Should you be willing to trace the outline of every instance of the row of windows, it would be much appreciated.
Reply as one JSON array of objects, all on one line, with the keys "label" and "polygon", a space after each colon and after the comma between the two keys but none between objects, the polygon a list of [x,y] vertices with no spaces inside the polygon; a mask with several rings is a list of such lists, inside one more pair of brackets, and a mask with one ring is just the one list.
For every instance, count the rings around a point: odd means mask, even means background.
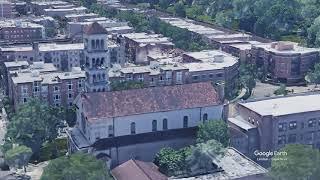
[{"label": "row of windows", "polygon": [[[278,131],[281,132],[287,131],[288,127],[290,131],[291,130],[294,130],[298,128],[297,121],[293,121],[289,122],[289,124],[285,122],[283,123],[279,123],[278,126]],[[307,127],[312,128],[312,127],[316,127],[317,123],[317,119],[316,118],[312,118],[308,120]],[[305,126],[305,123],[303,122],[300,123],[300,127],[302,130]],[[318,120],[318,124],[320,127],[320,117]]]},{"label": "row of windows", "polygon": [[[200,76],[202,80],[206,80],[207,79],[207,75],[205,74],[200,75],[202,76],[198,75],[193,75],[192,78],[193,81],[197,81],[200,80]],[[213,79],[215,76],[221,78],[219,77],[223,77],[223,73],[219,73],[215,75],[213,74],[209,74],[208,77],[209,79]]]},{"label": "row of windows", "polygon": [[[157,120],[153,120],[151,126],[152,133],[153,132],[155,132],[159,130],[158,127],[158,122]],[[134,122],[133,121],[130,125],[130,134],[134,135],[135,133],[136,135],[136,123]],[[168,130],[168,119],[166,118],[165,117],[162,121],[162,130]],[[184,116],[183,119],[183,128],[188,128],[189,119],[188,116]],[[114,135],[113,127],[114,126],[110,125],[108,127],[108,137],[113,137]],[[203,116],[203,121],[207,121],[208,119],[208,115],[206,112]],[[100,139],[100,135],[98,131],[96,135],[95,134],[96,139]]]},{"label": "row of windows", "polygon": [[296,143],[299,139],[300,137],[300,140],[307,141],[313,141],[317,138],[320,138],[320,131],[316,132],[309,132],[304,134],[304,135],[302,134],[298,136],[297,134],[289,134],[288,136],[284,135],[282,135],[278,136],[278,145],[282,145],[288,143]]}]

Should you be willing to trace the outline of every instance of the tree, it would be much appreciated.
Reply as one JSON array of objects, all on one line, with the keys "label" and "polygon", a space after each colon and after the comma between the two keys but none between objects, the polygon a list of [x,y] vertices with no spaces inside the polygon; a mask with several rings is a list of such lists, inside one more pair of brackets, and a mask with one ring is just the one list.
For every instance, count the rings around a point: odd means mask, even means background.
[{"label": "tree", "polygon": [[202,143],[212,139],[216,140],[225,146],[225,147],[228,146],[230,137],[229,138],[229,133],[227,124],[222,120],[210,120],[200,125],[197,133],[197,142]]},{"label": "tree", "polygon": [[185,7],[182,1],[180,1],[174,5],[174,11],[177,16],[185,18],[183,17],[186,17],[186,12]]},{"label": "tree", "polygon": [[319,63],[314,66],[314,70],[308,73],[306,77],[307,81],[310,83],[315,84],[316,88],[317,86],[320,82],[320,63]]},{"label": "tree", "polygon": [[9,122],[7,128],[7,132],[5,138],[5,144],[19,144],[24,145],[31,148],[36,158],[39,152],[40,148],[44,142],[50,142],[55,139],[58,135],[58,126],[62,123],[63,115],[61,109],[57,108],[51,107],[37,99],[30,99],[27,103],[20,106]]},{"label": "tree", "polygon": [[247,93],[249,94],[249,97],[252,93],[253,88],[256,86],[256,74],[258,73],[255,73],[256,71],[255,67],[253,65],[249,65],[243,64],[241,66],[240,64],[239,70],[240,82],[243,87],[247,89]]},{"label": "tree", "polygon": [[283,179],[298,180],[305,179],[316,180],[320,178],[319,174],[320,166],[320,156],[319,151],[309,146],[298,144],[289,144],[283,148],[278,151],[276,155],[272,158],[270,175],[275,179]]},{"label": "tree", "polygon": [[216,165],[224,155],[225,153],[225,149],[222,144],[215,140],[210,140],[204,143],[199,143],[195,145],[197,146],[192,146],[190,155],[186,158],[187,163],[192,171],[205,171],[202,173],[206,173],[217,168],[218,167],[213,164],[213,161]]},{"label": "tree", "polygon": [[103,161],[98,160],[93,156],[89,154],[80,153],[76,153],[69,156],[64,156],[50,161],[47,167],[45,167],[42,175],[40,180],[58,180],[62,179],[67,180],[107,180],[111,179],[105,164]]},{"label": "tree", "polygon": [[285,84],[281,84],[279,88],[276,90],[274,92],[275,95],[282,95],[286,96],[288,93],[287,88],[286,90],[286,85]]},{"label": "tree", "polygon": [[170,3],[170,1],[168,0],[159,0],[159,4],[160,8],[164,9],[165,10],[169,7]]},{"label": "tree", "polygon": [[18,146],[14,147],[6,152],[5,155],[5,161],[10,167],[21,168],[23,167],[25,172],[26,172],[26,170],[25,166],[27,166],[29,161],[32,154],[32,150],[31,149],[27,147],[22,145],[23,146]]},{"label": "tree", "polygon": [[160,171],[165,174],[171,176],[176,174],[177,172],[185,169],[185,157],[184,151],[177,151],[171,148],[163,148],[157,153],[154,162],[157,166],[158,165]]}]

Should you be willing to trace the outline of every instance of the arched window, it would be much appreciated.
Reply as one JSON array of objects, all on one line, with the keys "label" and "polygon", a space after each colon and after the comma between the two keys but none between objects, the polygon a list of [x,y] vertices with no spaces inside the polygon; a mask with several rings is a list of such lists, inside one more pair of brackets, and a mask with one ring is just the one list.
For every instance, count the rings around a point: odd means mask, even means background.
[{"label": "arched window", "polygon": [[100,40],[100,48],[103,49],[104,49],[104,40]]},{"label": "arched window", "polygon": [[96,80],[96,76],[97,75],[93,74],[93,82],[97,81]]},{"label": "arched window", "polygon": [[98,81],[99,80],[101,79],[100,74],[97,75],[97,76]]},{"label": "arched window", "polygon": [[188,116],[184,116],[183,119],[183,128],[188,128]]},{"label": "arched window", "polygon": [[168,122],[166,118],[164,118],[163,121],[163,130],[167,130],[168,128]]},{"label": "arched window", "polygon": [[130,126],[131,134],[136,134],[136,127],[135,122],[132,122]]},{"label": "arched window", "polygon": [[101,58],[101,64],[99,65],[103,65],[104,63],[105,58]]},{"label": "arched window", "polygon": [[208,119],[208,114],[206,112],[203,116],[203,122],[207,121]]},{"label": "arched window", "polygon": [[95,66],[99,66],[100,64],[100,59],[98,58],[97,57]]},{"label": "arched window", "polygon": [[96,40],[96,48],[99,49],[100,47],[100,45],[99,40]]},{"label": "arched window", "polygon": [[91,40],[91,43],[92,49],[95,49],[95,41],[93,40]]},{"label": "arched window", "polygon": [[157,120],[153,120],[152,123],[152,130],[153,132],[157,131]]}]

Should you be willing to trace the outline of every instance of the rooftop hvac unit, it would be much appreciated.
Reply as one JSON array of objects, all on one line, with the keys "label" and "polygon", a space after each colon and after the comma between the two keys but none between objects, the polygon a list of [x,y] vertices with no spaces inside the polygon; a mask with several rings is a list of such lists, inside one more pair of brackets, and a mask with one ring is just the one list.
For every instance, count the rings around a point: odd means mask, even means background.
[{"label": "rooftop hvac unit", "polygon": [[32,77],[39,77],[40,73],[39,71],[32,71],[32,74],[31,72]]},{"label": "rooftop hvac unit", "polygon": [[44,62],[42,61],[38,61],[40,62],[33,62],[33,65],[34,69],[43,69],[44,65]]}]

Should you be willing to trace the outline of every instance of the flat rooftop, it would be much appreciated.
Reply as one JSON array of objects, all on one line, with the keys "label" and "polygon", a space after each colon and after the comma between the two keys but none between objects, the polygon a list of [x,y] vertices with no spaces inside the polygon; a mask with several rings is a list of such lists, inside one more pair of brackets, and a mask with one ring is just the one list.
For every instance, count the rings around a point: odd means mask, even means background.
[{"label": "flat rooftop", "polygon": [[256,126],[252,124],[247,121],[245,121],[241,116],[238,116],[234,117],[228,118],[228,121],[237,126],[247,131],[251,129],[257,128],[256,127]]},{"label": "flat rooftop", "polygon": [[38,81],[41,81],[43,85],[44,84],[55,84],[60,83],[59,80],[73,79],[84,78],[86,77],[84,71],[70,72],[57,72],[43,73],[43,74],[36,70],[28,70],[30,71],[26,71],[16,72],[16,76],[13,76],[11,77],[14,84],[27,83]]},{"label": "flat rooftop", "polygon": [[19,67],[23,66],[27,66],[30,64],[26,61],[13,61],[11,62],[4,62],[5,67],[8,68]]},{"label": "flat rooftop", "polygon": [[255,175],[264,175],[268,172],[267,170],[239,152],[235,149],[230,147],[226,149],[226,151],[225,155],[218,164],[224,171],[205,175],[199,175],[194,177],[182,178],[178,178],[170,177],[169,179],[174,180],[172,179],[187,180],[229,180],[254,176]]},{"label": "flat rooftop", "polygon": [[184,55],[191,57],[197,60],[199,60],[203,62],[216,62],[215,59],[216,57],[220,57],[223,58],[223,61],[218,63],[227,65],[234,64],[238,62],[238,58],[231,55],[222,51],[218,50],[202,50],[204,51],[194,52],[190,52],[184,53]]},{"label": "flat rooftop", "polygon": [[263,43],[259,44],[253,45],[253,47],[265,49],[263,50],[279,54],[296,54],[301,53],[299,54],[315,52],[319,52],[320,50],[319,48],[311,48],[300,46],[295,43],[291,43],[293,44],[293,49],[287,50],[278,50],[274,48],[271,47],[271,44],[273,43]]},{"label": "flat rooftop", "polygon": [[65,5],[70,3],[63,1],[32,1],[31,4],[40,5],[40,6],[51,5]]},{"label": "flat rooftop", "polygon": [[159,18],[162,20],[172,25],[177,27],[186,29],[192,32],[197,33],[203,35],[220,35],[225,34],[225,32],[209,27],[201,25],[196,24],[193,20],[186,20],[178,18]]},{"label": "flat rooftop", "polygon": [[302,94],[300,95],[283,97],[266,99],[262,100],[255,100],[247,102],[241,103],[238,104],[249,109],[263,116],[269,116],[267,115],[277,116],[281,116],[294,114],[308,112],[316,111],[320,111],[320,94]]},{"label": "flat rooftop", "polygon": [[58,9],[44,9],[45,12],[58,12],[73,11],[83,11],[87,10],[87,8],[80,6],[82,7],[74,7],[70,8]]},{"label": "flat rooftop", "polygon": [[1,28],[8,27],[6,28],[10,27],[25,28],[44,28],[43,26],[32,22],[26,21],[15,19],[8,19],[4,20],[1,20],[0,22],[0,26]]},{"label": "flat rooftop", "polygon": [[[83,50],[84,48],[84,44],[82,43],[61,44],[53,43],[39,43],[39,51],[59,51],[78,50]],[[33,49],[31,45],[21,45],[23,46],[16,45],[18,46],[0,47],[0,50],[3,52],[8,52],[12,51],[15,52],[19,52],[32,51]]]},{"label": "flat rooftop", "polygon": [[71,18],[86,17],[98,17],[98,14],[92,13],[82,13],[78,14],[74,13],[75,14],[68,14],[64,16],[67,18]]},{"label": "flat rooftop", "polygon": [[170,40],[169,38],[165,37],[164,37],[160,34],[156,34],[138,33],[130,33],[126,34],[122,34],[122,36],[123,36],[134,41],[143,45],[150,44],[163,44],[174,45]]}]

